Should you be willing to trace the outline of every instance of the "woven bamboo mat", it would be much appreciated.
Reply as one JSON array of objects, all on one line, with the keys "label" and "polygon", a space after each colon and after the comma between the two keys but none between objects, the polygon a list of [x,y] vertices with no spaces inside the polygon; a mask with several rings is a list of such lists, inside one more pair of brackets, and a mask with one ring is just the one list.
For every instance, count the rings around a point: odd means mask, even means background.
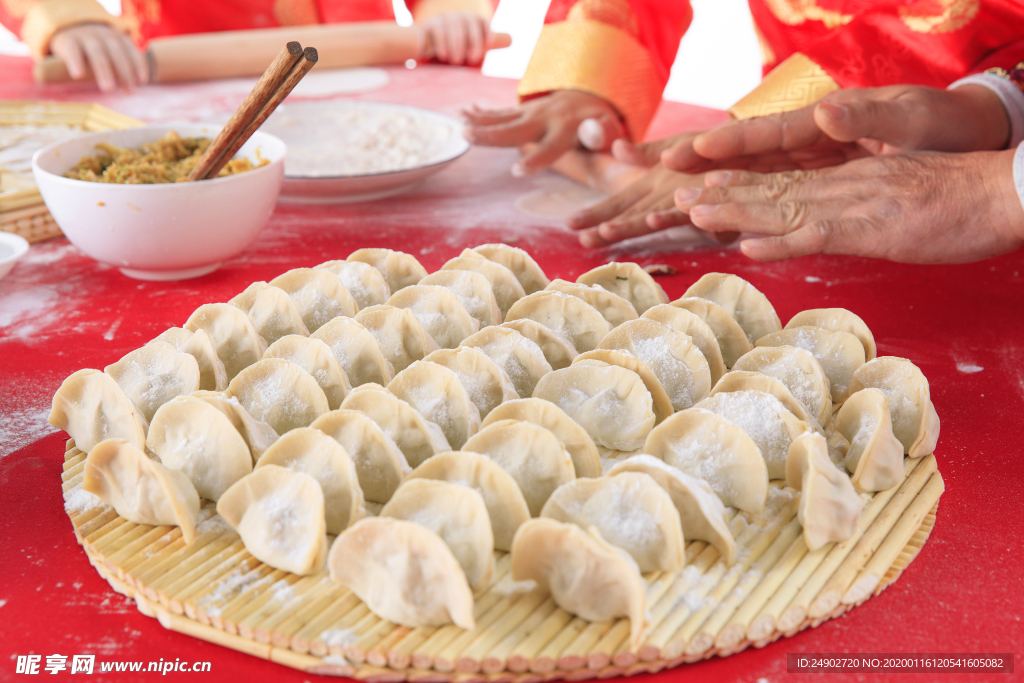
[{"label": "woven bamboo mat", "polygon": [[564,612],[548,596],[511,581],[507,553],[498,553],[494,582],[475,599],[476,630],[469,632],[453,626],[417,628],[398,626],[377,617],[347,589],[330,581],[325,572],[304,578],[264,565],[247,552],[237,534],[214,514],[213,505],[205,501],[195,542],[186,547],[178,527],[136,525],[123,519],[110,507],[84,505],[80,493],[85,455],[69,439],[62,478],[67,509],[77,537],[96,569],[116,590],[134,599],[143,614],[157,618],[164,627],[311,673],[341,675],[363,680],[429,682],[577,680],[657,671],[717,655],[728,656],[753,645],[757,648],[842,614],[885,589],[909,565],[929,537],[944,484],[933,456],[905,461],[906,477],[901,486],[873,495],[865,505],[860,528],[851,540],[809,552],[796,517],[796,500],[777,489],[763,516],[733,515],[729,526],[737,536],[737,563],[726,568],[715,549],[698,540],[687,543],[686,567],[679,572],[646,575],[650,622],[638,651],[629,650],[629,620],[591,623]]}]

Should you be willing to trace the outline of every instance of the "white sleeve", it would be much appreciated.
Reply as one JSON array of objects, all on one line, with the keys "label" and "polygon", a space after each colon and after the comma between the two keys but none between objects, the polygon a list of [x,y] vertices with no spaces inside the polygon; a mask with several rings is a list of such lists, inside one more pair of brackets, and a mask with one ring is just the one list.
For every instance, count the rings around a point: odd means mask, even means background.
[{"label": "white sleeve", "polygon": [[[1024,140],[1024,93],[1014,83],[1009,80],[995,75],[982,73],[969,76],[953,83],[947,88],[951,90],[966,85],[980,85],[988,88],[996,94],[1002,102],[1010,120],[1011,132],[1008,149],[1016,147]],[[1020,149],[1018,149],[1018,158],[1020,158]],[[1018,189],[1022,187],[1018,183]]]},{"label": "white sleeve", "polygon": [[1013,164],[1013,175],[1015,186],[1023,206],[1024,204],[1024,142],[1017,146]]}]

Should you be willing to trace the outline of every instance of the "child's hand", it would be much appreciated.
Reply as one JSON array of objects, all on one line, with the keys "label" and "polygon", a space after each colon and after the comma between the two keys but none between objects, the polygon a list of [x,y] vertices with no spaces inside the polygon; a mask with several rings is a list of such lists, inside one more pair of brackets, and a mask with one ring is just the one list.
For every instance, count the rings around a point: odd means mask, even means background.
[{"label": "child's hand", "polygon": [[490,36],[489,24],[485,18],[477,14],[462,12],[450,12],[430,17],[418,27],[424,39],[424,51],[423,58],[434,58],[442,62],[455,65],[478,65],[482,62],[487,50]]},{"label": "child's hand", "polygon": [[50,41],[50,51],[64,62],[72,78],[79,80],[89,77],[90,71],[101,91],[110,92],[120,87],[128,91],[149,81],[149,68],[146,60],[128,36],[105,24],[78,24],[58,31]]}]

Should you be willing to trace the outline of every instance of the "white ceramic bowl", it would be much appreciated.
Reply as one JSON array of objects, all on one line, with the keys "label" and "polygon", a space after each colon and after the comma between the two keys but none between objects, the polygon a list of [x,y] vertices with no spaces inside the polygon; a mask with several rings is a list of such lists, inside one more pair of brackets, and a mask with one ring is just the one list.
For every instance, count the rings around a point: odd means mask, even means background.
[{"label": "white ceramic bowl", "polygon": [[9,273],[16,263],[29,249],[29,244],[25,239],[18,235],[0,231],[0,280]]},{"label": "white ceramic bowl", "polygon": [[118,267],[126,276],[148,280],[177,280],[201,276],[215,270],[221,262],[236,255],[250,245],[267,222],[276,204],[284,174],[285,143],[268,133],[256,132],[238,153],[256,163],[257,152],[271,163],[237,175],[196,182],[140,185],[96,183],[62,177],[83,156],[96,154],[95,145],[101,142],[132,148],[157,140],[172,130],[184,137],[214,137],[220,128],[212,125],[184,124],[158,125],[95,133],[55,142],[37,151],[33,158],[33,172],[44,201],[58,225],[73,244],[94,259]]}]

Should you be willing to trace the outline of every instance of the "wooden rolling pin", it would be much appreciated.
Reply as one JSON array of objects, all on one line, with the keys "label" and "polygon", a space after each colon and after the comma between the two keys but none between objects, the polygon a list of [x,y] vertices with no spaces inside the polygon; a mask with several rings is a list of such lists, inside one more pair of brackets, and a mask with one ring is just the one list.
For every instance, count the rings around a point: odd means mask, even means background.
[{"label": "wooden rolling pin", "polygon": [[[319,53],[318,69],[401,63],[432,54],[432,46],[421,44],[424,35],[414,27],[401,27],[391,22],[357,22],[359,23],[311,25],[194,34],[153,39],[149,42],[146,54],[152,70],[152,83],[167,83],[260,75],[277,54],[282,44],[290,40],[316,45]],[[62,60],[49,55],[35,62],[33,74],[36,81],[42,83],[72,81]],[[511,36],[503,33],[493,33],[487,49],[503,48],[511,44]]]}]

